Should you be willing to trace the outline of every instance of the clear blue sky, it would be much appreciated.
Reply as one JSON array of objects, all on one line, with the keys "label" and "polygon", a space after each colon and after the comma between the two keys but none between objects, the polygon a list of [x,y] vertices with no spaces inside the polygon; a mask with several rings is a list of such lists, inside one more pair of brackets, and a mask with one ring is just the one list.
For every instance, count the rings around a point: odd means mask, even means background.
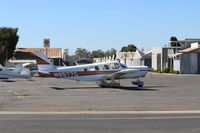
[{"label": "clear blue sky", "polygon": [[0,27],[8,26],[9,27],[18,27],[20,39],[17,47],[43,47],[43,38],[50,38],[51,42],[51,47],[55,47],[68,48],[71,53],[75,51],[79,47],[88,49],[89,51],[98,49],[107,50],[113,48],[120,50],[121,47],[130,44],[134,44],[139,48],[149,49],[153,46],[158,46],[167,44],[171,36],[175,36],[179,39],[190,38],[200,38],[200,0],[0,0],[0,13],[1,11],[0,20]]}]

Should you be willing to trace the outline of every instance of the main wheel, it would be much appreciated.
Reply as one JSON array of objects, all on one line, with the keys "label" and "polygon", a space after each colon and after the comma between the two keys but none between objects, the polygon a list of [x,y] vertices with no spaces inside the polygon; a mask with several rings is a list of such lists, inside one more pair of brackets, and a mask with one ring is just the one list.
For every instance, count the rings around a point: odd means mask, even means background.
[{"label": "main wheel", "polygon": [[106,88],[106,85],[99,85],[99,87],[104,88]]},{"label": "main wheel", "polygon": [[143,87],[143,85],[138,85],[138,87]]}]

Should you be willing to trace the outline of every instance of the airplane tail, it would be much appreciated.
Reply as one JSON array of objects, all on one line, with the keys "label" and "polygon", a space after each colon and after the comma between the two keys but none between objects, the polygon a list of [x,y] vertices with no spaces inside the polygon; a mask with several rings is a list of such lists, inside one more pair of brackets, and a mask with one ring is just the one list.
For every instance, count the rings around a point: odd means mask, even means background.
[{"label": "airplane tail", "polygon": [[29,70],[28,66],[24,66],[21,64],[17,64],[15,68],[14,69],[3,67],[4,66],[0,65],[0,71],[4,71],[0,74],[4,75],[2,77],[6,79],[11,78],[22,78],[31,79],[32,76],[31,75],[30,68]]},{"label": "airplane tail", "polygon": [[31,72],[29,68],[25,67],[24,66],[19,74],[24,78],[31,79],[32,75],[31,77]]},{"label": "airplane tail", "polygon": [[4,70],[5,69],[0,63],[0,70]]},{"label": "airplane tail", "polygon": [[34,51],[35,57],[36,60],[38,65],[50,65],[51,64],[47,57],[39,51]]},{"label": "airplane tail", "polygon": [[13,71],[14,73],[18,74],[23,78],[25,78],[30,79],[31,77],[31,72],[29,68],[28,69],[28,65],[30,65],[30,63],[28,64],[17,64]]},{"label": "airplane tail", "polygon": [[42,74],[49,74],[48,71],[49,70],[56,69],[56,67],[52,64],[51,63],[46,56],[39,51],[34,51],[35,58],[37,63],[39,75]]},{"label": "airplane tail", "polygon": [[20,73],[23,69],[23,68],[22,64],[17,64],[14,69],[13,72],[19,74],[20,74]]}]

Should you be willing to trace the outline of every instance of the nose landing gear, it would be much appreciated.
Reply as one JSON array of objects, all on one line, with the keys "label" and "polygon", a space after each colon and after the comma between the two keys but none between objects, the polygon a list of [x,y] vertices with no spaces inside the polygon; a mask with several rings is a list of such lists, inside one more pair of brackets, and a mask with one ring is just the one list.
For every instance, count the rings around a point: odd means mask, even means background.
[{"label": "nose landing gear", "polygon": [[132,84],[137,85],[139,87],[143,87],[144,86],[144,82],[139,80],[139,79],[136,81],[132,81]]}]

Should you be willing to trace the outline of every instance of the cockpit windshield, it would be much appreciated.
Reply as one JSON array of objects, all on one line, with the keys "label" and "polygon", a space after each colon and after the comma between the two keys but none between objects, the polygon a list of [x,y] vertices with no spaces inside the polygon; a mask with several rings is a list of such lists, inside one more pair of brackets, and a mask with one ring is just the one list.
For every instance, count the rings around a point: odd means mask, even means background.
[{"label": "cockpit windshield", "polygon": [[127,66],[121,63],[119,63],[122,68],[127,68]]},{"label": "cockpit windshield", "polygon": [[120,67],[117,63],[113,63],[112,65],[111,63],[111,68],[114,69],[119,69]]}]

